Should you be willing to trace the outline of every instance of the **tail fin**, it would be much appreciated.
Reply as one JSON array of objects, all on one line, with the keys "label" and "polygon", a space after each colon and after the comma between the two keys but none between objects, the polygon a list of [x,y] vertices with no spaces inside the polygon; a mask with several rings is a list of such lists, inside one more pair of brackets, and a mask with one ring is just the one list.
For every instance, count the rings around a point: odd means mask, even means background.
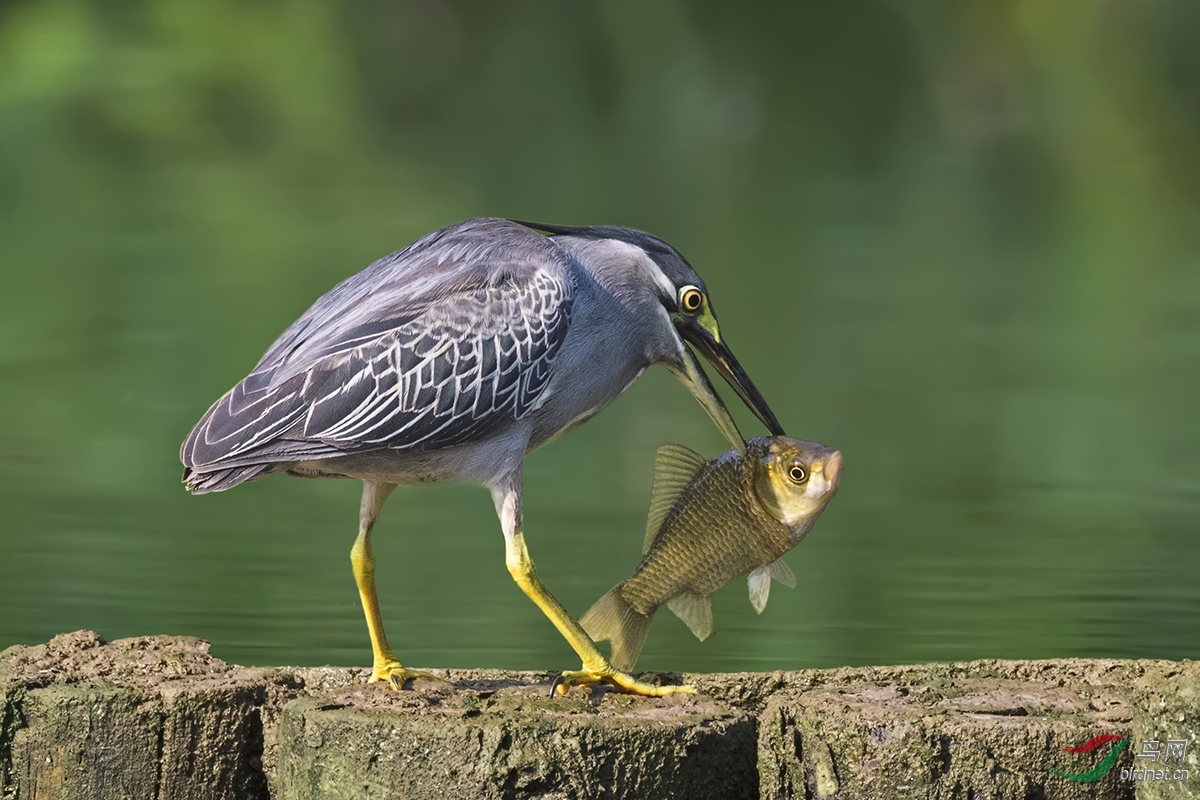
[{"label": "tail fin", "polygon": [[580,620],[580,624],[592,639],[597,642],[608,640],[612,643],[611,663],[619,670],[628,672],[635,666],[653,618],[653,612],[649,615],[643,615],[636,610],[622,597],[618,586],[602,597]]}]

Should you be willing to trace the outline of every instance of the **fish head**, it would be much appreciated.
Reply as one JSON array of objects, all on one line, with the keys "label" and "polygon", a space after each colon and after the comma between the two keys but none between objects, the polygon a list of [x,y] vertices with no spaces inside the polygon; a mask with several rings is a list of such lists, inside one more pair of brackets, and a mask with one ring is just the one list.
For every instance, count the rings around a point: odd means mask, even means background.
[{"label": "fish head", "polygon": [[834,495],[839,485],[844,460],[841,452],[818,443],[798,440],[782,436],[756,438],[747,443],[747,458],[753,466],[755,494],[767,512],[776,519],[792,528],[795,536],[802,537],[812,525]]}]

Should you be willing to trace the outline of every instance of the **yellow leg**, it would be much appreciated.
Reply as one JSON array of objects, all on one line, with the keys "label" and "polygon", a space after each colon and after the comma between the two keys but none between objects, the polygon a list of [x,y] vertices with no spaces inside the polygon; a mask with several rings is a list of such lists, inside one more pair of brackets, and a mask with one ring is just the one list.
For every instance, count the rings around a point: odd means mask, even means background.
[{"label": "yellow leg", "polygon": [[402,666],[388,645],[377,598],[374,578],[375,564],[370,539],[374,524],[383,503],[395,486],[365,482],[360,517],[360,530],[350,555],[354,575],[366,619],[373,652],[372,682],[387,680],[397,691],[408,680],[420,677],[432,678],[428,674],[410,670]]},{"label": "yellow leg", "polygon": [[658,686],[637,680],[630,675],[615,669],[599,650],[594,642],[537,576],[536,568],[527,550],[520,524],[520,472],[504,485],[493,488],[493,494],[505,533],[506,543],[506,566],[518,586],[542,611],[581,658],[582,668],[578,671],[564,672],[555,684],[555,691],[563,694],[572,686],[584,686],[603,682],[627,692],[649,696],[661,696],[677,693],[696,693],[693,686]]}]

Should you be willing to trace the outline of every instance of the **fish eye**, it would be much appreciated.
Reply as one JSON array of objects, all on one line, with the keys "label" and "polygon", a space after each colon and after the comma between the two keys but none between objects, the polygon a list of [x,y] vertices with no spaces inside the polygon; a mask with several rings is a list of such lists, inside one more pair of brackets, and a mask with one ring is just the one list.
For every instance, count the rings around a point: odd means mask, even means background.
[{"label": "fish eye", "polygon": [[703,302],[703,296],[700,290],[693,286],[686,286],[681,289],[679,304],[681,309],[688,313],[695,313],[701,309]]},{"label": "fish eye", "polygon": [[807,472],[802,465],[795,464],[789,470],[789,478],[795,483],[799,484],[804,482],[808,476]]}]

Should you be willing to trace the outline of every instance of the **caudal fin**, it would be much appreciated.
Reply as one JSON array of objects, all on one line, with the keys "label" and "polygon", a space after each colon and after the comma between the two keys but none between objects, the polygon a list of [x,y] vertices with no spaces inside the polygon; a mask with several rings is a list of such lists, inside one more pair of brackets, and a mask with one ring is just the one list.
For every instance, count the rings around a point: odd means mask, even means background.
[{"label": "caudal fin", "polygon": [[602,597],[580,620],[580,624],[592,639],[597,642],[608,640],[612,643],[611,663],[619,670],[628,672],[634,668],[648,632],[653,616],[640,614],[622,597],[618,586]]}]

